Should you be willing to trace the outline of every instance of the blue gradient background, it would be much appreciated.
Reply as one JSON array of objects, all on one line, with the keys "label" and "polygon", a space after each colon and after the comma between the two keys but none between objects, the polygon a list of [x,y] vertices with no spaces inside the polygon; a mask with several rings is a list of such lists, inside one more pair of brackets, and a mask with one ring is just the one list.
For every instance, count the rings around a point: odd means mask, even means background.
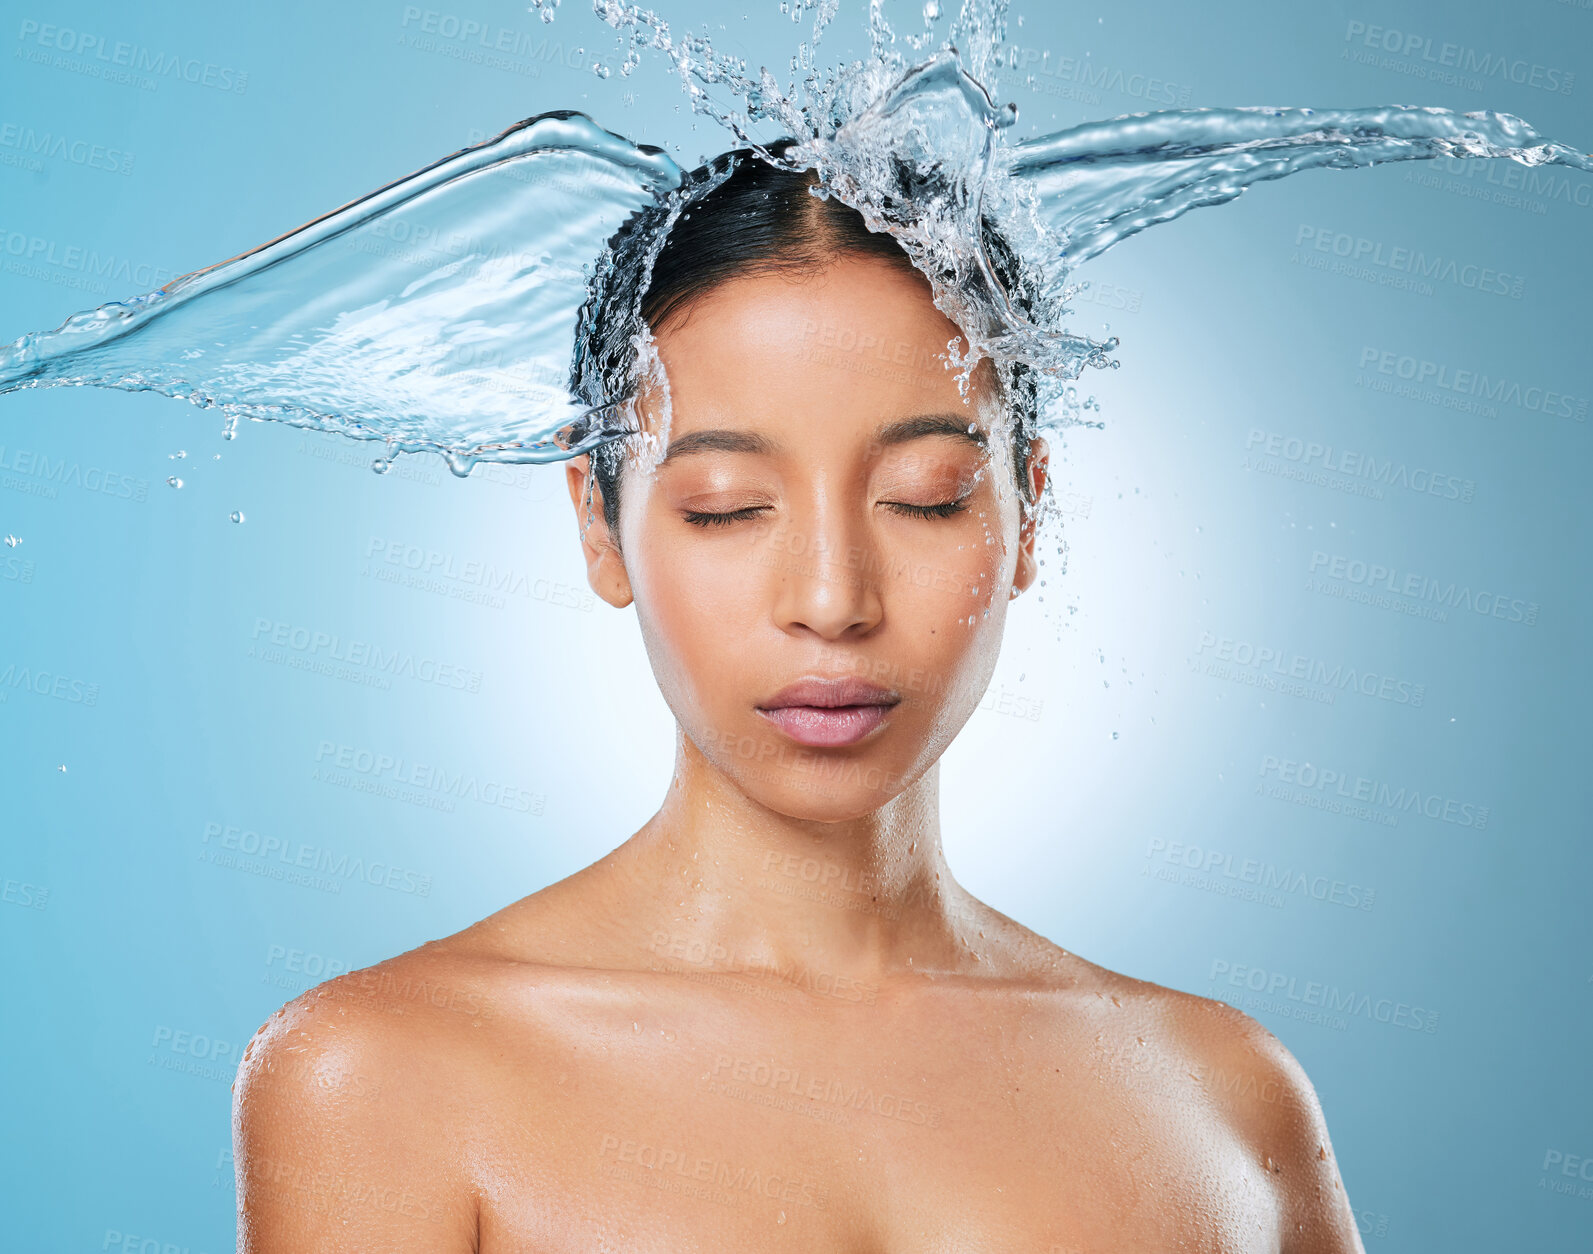
[{"label": "blue gradient background", "polygon": [[[942,779],[946,855],[963,884],[999,909],[1096,962],[1171,986],[1237,1001],[1283,1038],[1316,1083],[1368,1249],[1585,1251],[1593,1237],[1593,1185],[1559,1165],[1593,1155],[1587,635],[1592,179],[1566,172],[1574,197],[1500,203],[1470,194],[1522,169],[1502,163],[1415,163],[1296,177],[1134,238],[1088,268],[1100,300],[1079,303],[1078,327],[1120,333],[1122,370],[1088,379],[1107,424],[1052,449],[1069,555],[1047,543],[1046,587],[1016,602],[991,695],[946,756]],[[66,388],[0,398],[0,528],[24,542],[0,551],[0,933],[6,957],[5,1247],[36,1252],[117,1249],[125,1236],[211,1254],[234,1244],[229,1084],[244,1042],[272,1011],[335,964],[356,968],[451,932],[597,859],[645,822],[665,793],[673,730],[629,614],[588,597],[559,466],[460,480],[429,456],[373,476],[367,446],[255,422],[225,443],[218,414],[151,396]],[[546,27],[519,4],[480,0],[432,12],[546,35],[549,50],[484,67],[414,43],[426,5],[13,4],[0,25],[0,334],[6,339],[242,251],[534,112],[572,106],[691,165],[730,139],[686,111],[678,84],[656,61],[604,82],[584,68],[614,37],[576,0]],[[1518,112],[1547,135],[1593,147],[1593,10],[1583,4],[1177,5],[1161,0],[1101,7],[1027,5],[1013,41],[1093,68],[1000,81],[1025,133],[1167,105],[1427,103]],[[1354,602],[1310,586],[1314,552],[1389,566],[1539,604],[1535,625],[1452,610],[1444,623]],[[260,619],[370,642],[479,673],[478,692],[399,677],[385,690],[291,668],[254,649]],[[1522,278],[1519,299],[1437,281],[1430,296],[1307,267],[1301,229],[1413,247]],[[1571,419],[1500,403],[1491,417],[1373,390],[1359,364],[1369,348],[1556,390],[1583,408]],[[1469,503],[1388,486],[1378,498],[1273,473],[1290,461],[1254,462],[1253,431],[1319,442],[1472,482]],[[1489,810],[1484,828],[1386,810],[1372,822],[1270,795],[1269,758],[1309,763]],[[1338,690],[1330,704],[1208,673],[1221,636],[1422,686],[1421,706]],[[460,798],[451,813],[316,777],[328,744],[427,762],[508,788],[525,809]],[[1423,80],[1345,35],[1358,21],[1576,74],[1568,94],[1494,78],[1481,88]],[[350,880],[335,893],[218,864],[212,824],[399,868],[398,888]],[[391,543],[522,572],[535,592],[494,607],[383,581],[371,549]],[[1167,856],[1172,843],[1372,888],[1370,910],[1282,891],[1263,902],[1221,893]],[[95,58],[39,46],[44,22],[223,69],[241,92],[163,77],[153,91],[80,73]],[[1240,967],[1439,1012],[1431,1033],[1352,1013],[1319,1023],[1223,978]],[[774,5],[674,4],[669,17],[702,21],[755,62],[783,67],[796,32]],[[15,257],[18,238],[115,257],[140,276],[85,289],[82,268]],[[128,174],[27,150],[29,130],[132,155]],[[862,20],[850,5],[824,46],[860,53]]]}]

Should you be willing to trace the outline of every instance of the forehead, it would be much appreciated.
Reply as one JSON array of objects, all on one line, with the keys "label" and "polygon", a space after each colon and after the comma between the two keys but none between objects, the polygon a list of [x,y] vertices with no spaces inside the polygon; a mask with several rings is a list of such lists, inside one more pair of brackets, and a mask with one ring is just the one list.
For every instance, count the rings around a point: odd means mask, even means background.
[{"label": "forehead", "polygon": [[812,273],[744,273],[718,284],[658,327],[653,336],[668,380],[671,446],[692,430],[735,428],[777,436],[783,447],[804,447],[870,439],[885,422],[939,414],[988,430],[989,381],[982,365],[966,398],[944,356],[958,328],[933,305],[929,284],[918,273],[876,258],[842,258]]}]

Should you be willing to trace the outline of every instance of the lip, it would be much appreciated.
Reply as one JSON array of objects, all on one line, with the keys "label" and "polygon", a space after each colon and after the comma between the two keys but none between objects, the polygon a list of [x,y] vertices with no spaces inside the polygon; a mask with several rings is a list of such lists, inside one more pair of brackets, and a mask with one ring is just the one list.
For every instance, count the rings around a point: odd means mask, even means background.
[{"label": "lip", "polygon": [[854,677],[830,679],[810,675],[787,686],[755,709],[798,743],[814,747],[839,747],[857,743],[886,721],[892,708],[901,701],[899,693]]},{"label": "lip", "polygon": [[889,717],[890,707],[875,705],[824,708],[820,707],[792,706],[769,709],[758,708],[758,712],[799,743],[812,747],[840,747],[859,742]]}]

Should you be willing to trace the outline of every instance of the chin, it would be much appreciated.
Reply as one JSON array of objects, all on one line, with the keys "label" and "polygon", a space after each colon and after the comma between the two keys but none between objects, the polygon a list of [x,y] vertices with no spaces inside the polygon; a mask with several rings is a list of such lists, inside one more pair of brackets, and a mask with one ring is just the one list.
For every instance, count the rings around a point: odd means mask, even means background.
[{"label": "chin", "polygon": [[845,822],[870,814],[900,795],[913,781],[884,768],[864,762],[848,763],[835,758],[832,769],[810,771],[792,767],[732,772],[731,777],[746,795],[763,806],[789,818],[817,822]]},{"label": "chin", "polygon": [[812,792],[795,785],[773,796],[759,796],[755,798],[763,805],[791,819],[820,823],[840,823],[854,820],[875,812],[892,799],[890,795],[855,789],[831,789],[817,783]]}]

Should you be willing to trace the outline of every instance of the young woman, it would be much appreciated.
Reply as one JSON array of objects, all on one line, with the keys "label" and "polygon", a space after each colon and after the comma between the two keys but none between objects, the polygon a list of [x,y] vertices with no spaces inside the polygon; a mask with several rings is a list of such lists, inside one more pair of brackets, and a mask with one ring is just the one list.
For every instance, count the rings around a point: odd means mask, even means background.
[{"label": "young woman", "polygon": [[[1095,1254],[1181,1250],[1343,1252],[1362,1250],[1314,1090],[1286,1048],[1232,1007],[1114,974],[1060,948],[968,895],[943,861],[938,818],[939,758],[981,700],[998,659],[1008,602],[1031,585],[1047,458],[1023,375],[978,367],[966,397],[940,357],[958,333],[898,244],[798,175],[741,154],[693,172],[702,193],[671,227],[649,272],[642,218],[620,234],[586,311],[575,389],[587,395],[629,370],[638,434],[566,464],[590,586],[616,609],[634,604],[656,679],[678,722],[675,774],[657,814],[605,858],[454,935],[318,987],[276,1013],[247,1049],[234,1092],[240,1250],[258,1254],[360,1251],[503,1254],[796,1251],[842,1254]],[[657,362],[642,361],[622,312],[634,297],[651,331]]]}]

